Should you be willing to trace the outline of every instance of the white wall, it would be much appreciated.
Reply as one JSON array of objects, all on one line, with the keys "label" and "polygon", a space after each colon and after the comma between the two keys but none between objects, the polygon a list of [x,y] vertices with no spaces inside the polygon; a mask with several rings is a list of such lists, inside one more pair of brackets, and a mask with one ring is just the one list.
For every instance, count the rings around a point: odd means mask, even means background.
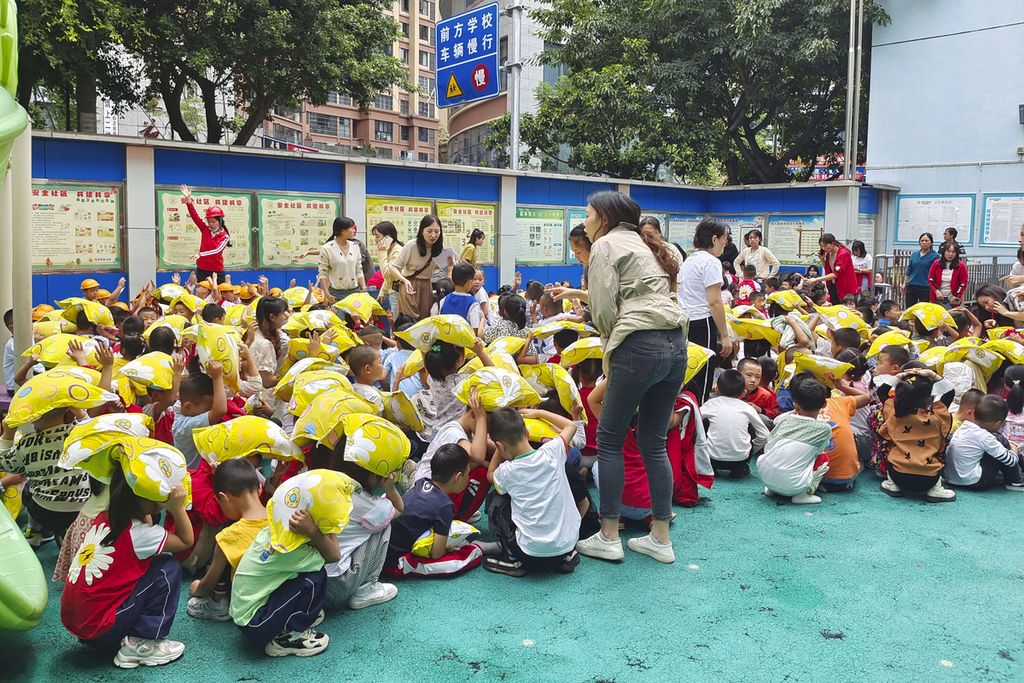
[{"label": "white wall", "polygon": [[[1018,105],[1024,104],[1024,0],[881,0],[892,21],[889,27],[876,26],[873,35],[867,181],[901,186],[903,194],[976,193],[972,255],[1013,254],[1013,248],[981,245],[983,192],[1024,193],[1024,162],[1015,150],[1024,143],[1024,128],[1018,120]],[[893,228],[888,236],[891,249],[895,232]]]}]

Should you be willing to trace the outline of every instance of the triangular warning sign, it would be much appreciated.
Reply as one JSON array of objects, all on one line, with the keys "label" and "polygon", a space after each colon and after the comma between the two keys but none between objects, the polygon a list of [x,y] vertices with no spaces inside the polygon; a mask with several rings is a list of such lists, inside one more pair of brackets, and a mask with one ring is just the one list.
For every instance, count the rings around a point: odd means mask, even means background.
[{"label": "triangular warning sign", "polygon": [[446,96],[448,99],[452,99],[463,96],[463,92],[456,79],[454,73],[451,73],[446,90]]}]

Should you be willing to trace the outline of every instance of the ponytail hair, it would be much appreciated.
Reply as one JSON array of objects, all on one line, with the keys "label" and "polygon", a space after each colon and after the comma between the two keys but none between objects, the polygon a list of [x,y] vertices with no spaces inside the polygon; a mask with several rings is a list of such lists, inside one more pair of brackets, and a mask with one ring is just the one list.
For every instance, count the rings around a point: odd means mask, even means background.
[{"label": "ponytail hair", "polygon": [[679,260],[668,243],[661,239],[648,239],[640,229],[640,207],[632,198],[621,192],[610,190],[595,192],[588,199],[588,203],[594,210],[602,221],[605,231],[619,226],[627,228],[639,235],[651,250],[660,267],[669,276],[672,291],[676,290],[676,280],[679,270]]},{"label": "ponytail hair", "polygon": [[130,528],[134,519],[142,517],[141,500],[133,491],[127,481],[120,466],[115,464],[111,477],[108,510],[108,519],[110,526],[110,530],[103,541],[104,544],[112,544],[123,533]]},{"label": "ponytail hair", "polygon": [[1003,377],[1003,381],[1009,391],[1006,400],[1009,409],[1011,413],[1018,414],[1024,412],[1024,366],[1020,365],[1013,365],[1005,370]]},{"label": "ponytail hair", "polygon": [[[901,418],[911,414],[920,409],[924,409],[932,403],[931,395],[934,382],[924,377],[915,375],[905,380],[898,381],[894,390],[894,413],[896,418]],[[917,367],[926,367],[923,363],[911,362],[902,366],[901,371]]]}]

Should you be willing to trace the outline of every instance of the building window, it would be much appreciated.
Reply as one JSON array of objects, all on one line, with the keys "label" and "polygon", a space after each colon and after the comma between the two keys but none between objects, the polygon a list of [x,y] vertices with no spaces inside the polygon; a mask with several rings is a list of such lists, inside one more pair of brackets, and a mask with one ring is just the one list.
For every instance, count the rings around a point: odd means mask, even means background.
[{"label": "building window", "polygon": [[375,121],[375,140],[389,142],[393,142],[393,123],[384,121]]},{"label": "building window", "polygon": [[420,66],[426,67],[431,70],[435,70],[435,57],[434,53],[421,50],[419,52],[419,62]]},{"label": "building window", "polygon": [[331,91],[328,94],[327,102],[333,104],[348,106],[353,106],[353,100],[350,94]]},{"label": "building window", "polygon": [[408,38],[410,34],[409,33],[409,23],[404,21],[400,23],[401,27],[401,31],[404,37]]},{"label": "building window", "polygon": [[426,162],[428,161],[428,157],[427,153],[422,152],[418,152],[418,160],[422,162]]},{"label": "building window", "polygon": [[385,159],[389,159],[389,160],[393,158],[393,154],[390,148],[377,147],[375,150],[377,158]]},{"label": "building window", "polygon": [[409,141],[410,137],[410,126],[401,125],[400,130],[401,141]]},{"label": "building window", "polygon": [[419,0],[419,13],[422,15],[427,17],[432,20],[435,18],[435,2],[427,0]]},{"label": "building window", "polygon": [[307,119],[311,134],[338,136],[338,117],[312,112],[307,112]]},{"label": "building window", "polygon": [[374,104],[375,108],[393,111],[393,97],[390,95],[382,94],[377,97]]},{"label": "building window", "polygon": [[297,143],[300,141],[301,133],[294,129],[275,123],[273,126],[273,137],[284,142]]},{"label": "building window", "polygon": [[406,48],[400,48],[400,58],[403,63],[408,63],[410,58],[410,51]]},{"label": "building window", "polygon": [[419,36],[420,40],[426,42],[428,45],[431,44],[431,27],[427,25],[421,24],[419,27]]},{"label": "building window", "polygon": [[418,77],[418,85],[421,91],[429,95],[433,93],[435,86],[435,79],[430,77],[422,75]]},{"label": "building window", "polygon": [[352,138],[353,122],[352,118],[339,118],[339,137],[348,138]]},{"label": "building window", "polygon": [[410,4],[410,0],[402,0],[402,6],[401,4],[402,11],[407,13],[409,12]]},{"label": "building window", "polygon": [[400,102],[400,113],[403,115],[408,116],[410,112],[409,100],[403,98]]},{"label": "building window", "polygon": [[[545,63],[543,66],[543,82],[551,84],[555,84],[563,75],[567,75],[569,71],[568,67],[563,64],[550,65]],[[560,44],[545,42],[544,47],[545,52],[550,52],[557,53],[561,48]]]},{"label": "building window", "polygon": [[435,105],[432,103],[420,102],[418,106],[418,110],[420,117],[435,118]]},{"label": "building window", "polygon": [[420,142],[427,143],[433,146],[435,139],[435,131],[432,129],[421,127],[418,130],[418,139]]},{"label": "building window", "polygon": [[507,71],[505,67],[508,60],[508,37],[501,37],[499,40],[499,91],[503,92],[507,90]]},{"label": "building window", "polygon": [[418,160],[422,162],[434,163],[435,159],[435,155],[433,153],[429,153],[419,152],[418,155]]}]

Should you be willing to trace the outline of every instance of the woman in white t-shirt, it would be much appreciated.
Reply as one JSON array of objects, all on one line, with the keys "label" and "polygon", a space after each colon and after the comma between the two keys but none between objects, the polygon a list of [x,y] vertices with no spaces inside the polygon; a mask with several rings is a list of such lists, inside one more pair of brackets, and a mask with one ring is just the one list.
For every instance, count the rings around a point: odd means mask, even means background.
[{"label": "woman in white t-shirt", "polygon": [[872,289],[873,267],[873,259],[871,255],[866,252],[865,244],[859,240],[854,240],[850,247],[854,269],[857,276],[857,280],[858,286],[861,292],[871,293]]},{"label": "woman in white t-shirt", "polygon": [[[736,342],[729,335],[722,296],[723,275],[720,257],[729,239],[730,230],[727,224],[711,218],[706,218],[697,225],[694,238],[694,250],[682,265],[680,272],[678,298],[689,319],[688,341],[715,351],[721,338],[720,355],[724,358],[730,357],[736,349]],[[713,377],[714,362],[709,362],[694,379],[699,400],[703,403],[709,395]]]}]

